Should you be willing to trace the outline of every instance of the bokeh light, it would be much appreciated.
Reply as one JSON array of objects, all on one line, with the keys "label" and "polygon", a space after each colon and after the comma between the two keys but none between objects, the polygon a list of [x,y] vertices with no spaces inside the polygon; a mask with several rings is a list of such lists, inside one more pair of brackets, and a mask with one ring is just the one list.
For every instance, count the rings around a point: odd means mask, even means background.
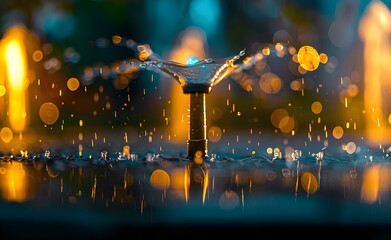
[{"label": "bokeh light", "polygon": [[311,107],[311,111],[315,114],[319,114],[322,110],[322,104],[318,101],[316,101],[312,103]]},{"label": "bokeh light", "polygon": [[222,131],[220,127],[217,126],[213,126],[209,129],[208,134],[208,140],[212,142],[219,142],[222,136]]},{"label": "bokeh light", "polygon": [[39,110],[39,116],[43,123],[50,125],[54,124],[57,120],[59,116],[59,111],[57,107],[54,103],[49,102],[45,102],[47,103],[42,104]]},{"label": "bokeh light", "polygon": [[276,74],[272,73],[263,73],[259,81],[260,88],[266,93],[271,94],[275,94],[279,92],[282,86],[282,82],[281,80]]},{"label": "bokeh light", "polygon": [[282,118],[280,122],[279,123],[279,127],[281,131],[281,132],[285,133],[289,133],[294,129],[295,125],[295,123],[294,118],[290,117],[291,116],[287,116],[283,118]]},{"label": "bokeh light", "polygon": [[284,118],[285,118],[289,116],[288,111],[282,108],[277,108],[279,109],[274,110],[271,115],[271,123],[272,123],[274,127],[279,128],[280,126],[280,121]]},{"label": "bokeh light", "polygon": [[337,139],[341,139],[344,133],[344,131],[342,127],[341,126],[338,126],[334,127],[334,128],[332,133],[334,138]]},{"label": "bokeh light", "polygon": [[76,78],[69,78],[67,82],[67,86],[70,91],[74,91],[78,89],[80,85],[79,80]]},{"label": "bokeh light", "polygon": [[319,54],[319,60],[321,63],[326,64],[328,60],[328,56],[324,53],[320,53],[322,54]]},{"label": "bokeh light", "polygon": [[151,174],[150,181],[151,185],[155,188],[161,190],[167,190],[170,185],[170,179],[169,175],[165,171],[161,169],[157,169]]},{"label": "bokeh light", "polygon": [[0,131],[0,137],[3,142],[7,143],[11,142],[11,141],[13,137],[13,133],[11,129],[7,127],[3,127]]},{"label": "bokeh light", "polygon": [[43,52],[41,50],[38,50],[34,51],[32,56],[33,60],[33,61],[38,62],[40,62],[43,58]]},{"label": "bokeh light", "polygon": [[349,142],[346,146],[346,151],[348,154],[352,154],[356,152],[356,144],[353,142]]},{"label": "bokeh light", "polygon": [[311,173],[309,172],[305,172],[301,174],[300,180],[302,188],[308,193],[310,194],[314,194],[317,190],[319,185],[317,180],[315,176]]},{"label": "bokeh light", "polygon": [[317,69],[319,65],[319,61],[320,62],[318,53],[313,47],[309,46],[304,46],[300,48],[298,52],[298,60],[300,64],[301,67],[308,71],[313,71]]}]

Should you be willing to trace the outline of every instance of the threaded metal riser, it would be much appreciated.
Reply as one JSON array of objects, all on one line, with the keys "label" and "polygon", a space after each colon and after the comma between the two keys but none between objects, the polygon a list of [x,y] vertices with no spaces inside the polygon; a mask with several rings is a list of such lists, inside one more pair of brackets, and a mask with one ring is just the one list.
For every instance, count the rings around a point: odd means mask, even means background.
[{"label": "threaded metal riser", "polygon": [[197,151],[202,151],[202,157],[207,156],[207,148],[206,125],[206,104],[205,100],[206,94],[204,93],[192,93],[190,95],[189,118],[189,130],[188,135],[187,148],[188,158],[194,157]]}]

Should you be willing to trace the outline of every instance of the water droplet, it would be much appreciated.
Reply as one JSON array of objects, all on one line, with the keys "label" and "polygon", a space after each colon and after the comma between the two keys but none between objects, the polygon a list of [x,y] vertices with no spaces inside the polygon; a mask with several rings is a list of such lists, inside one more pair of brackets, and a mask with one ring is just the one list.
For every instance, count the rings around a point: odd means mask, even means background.
[{"label": "water droplet", "polygon": [[103,160],[107,161],[107,153],[109,152],[106,151],[102,151],[101,154],[101,159],[99,160]]},{"label": "water droplet", "polygon": [[146,157],[145,158],[147,162],[152,162],[154,159],[152,154],[151,153],[147,153]]},{"label": "water droplet", "polygon": [[324,155],[324,153],[323,152],[320,152],[316,153],[316,160],[318,161],[323,159]]},{"label": "water droplet", "polygon": [[292,153],[292,160],[295,161],[299,160],[299,158],[300,158],[302,153],[301,152],[300,150],[294,150]]}]

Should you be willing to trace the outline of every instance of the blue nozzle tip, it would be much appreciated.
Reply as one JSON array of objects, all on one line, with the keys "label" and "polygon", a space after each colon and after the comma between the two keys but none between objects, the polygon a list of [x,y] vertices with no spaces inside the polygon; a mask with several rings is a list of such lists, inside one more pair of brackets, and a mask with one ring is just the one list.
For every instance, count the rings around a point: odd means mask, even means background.
[{"label": "blue nozzle tip", "polygon": [[200,62],[200,60],[193,56],[191,56],[187,58],[186,63],[186,64],[190,66],[195,64],[199,62]]}]

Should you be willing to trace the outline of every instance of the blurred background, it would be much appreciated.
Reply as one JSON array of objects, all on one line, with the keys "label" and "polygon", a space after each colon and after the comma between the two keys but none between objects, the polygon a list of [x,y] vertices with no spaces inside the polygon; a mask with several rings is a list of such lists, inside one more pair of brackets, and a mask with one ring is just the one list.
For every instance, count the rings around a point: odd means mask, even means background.
[{"label": "blurred background", "polygon": [[[122,71],[117,68],[123,60],[136,61],[142,57],[134,50],[135,42],[146,44],[162,59],[184,63],[189,56],[200,58],[223,58],[235,55],[245,48],[249,56],[259,55],[259,61],[236,72],[216,86],[207,97],[208,133],[211,144],[219,142],[222,135],[235,135],[239,132],[249,135],[271,133],[286,139],[302,136],[303,141],[314,141],[327,148],[329,138],[340,139],[344,133],[359,138],[365,132],[372,143],[385,143],[390,120],[387,105],[388,70],[385,64],[389,58],[390,2],[349,0],[291,1],[259,0],[247,1],[195,0],[178,1],[76,0],[2,0],[0,4],[1,53],[0,82],[0,151],[7,152],[26,150],[32,151],[70,145],[81,152],[87,148],[109,149],[117,143],[122,146],[144,141],[151,144],[159,140],[184,144],[187,136],[187,119],[186,110],[188,98],[174,79],[156,72],[142,71],[136,67]],[[297,53],[302,46],[310,46],[317,50],[321,64],[310,72],[302,68],[297,59]],[[365,78],[366,68],[373,70],[374,79]],[[365,85],[366,80],[373,82],[373,87],[366,94]]]}]

